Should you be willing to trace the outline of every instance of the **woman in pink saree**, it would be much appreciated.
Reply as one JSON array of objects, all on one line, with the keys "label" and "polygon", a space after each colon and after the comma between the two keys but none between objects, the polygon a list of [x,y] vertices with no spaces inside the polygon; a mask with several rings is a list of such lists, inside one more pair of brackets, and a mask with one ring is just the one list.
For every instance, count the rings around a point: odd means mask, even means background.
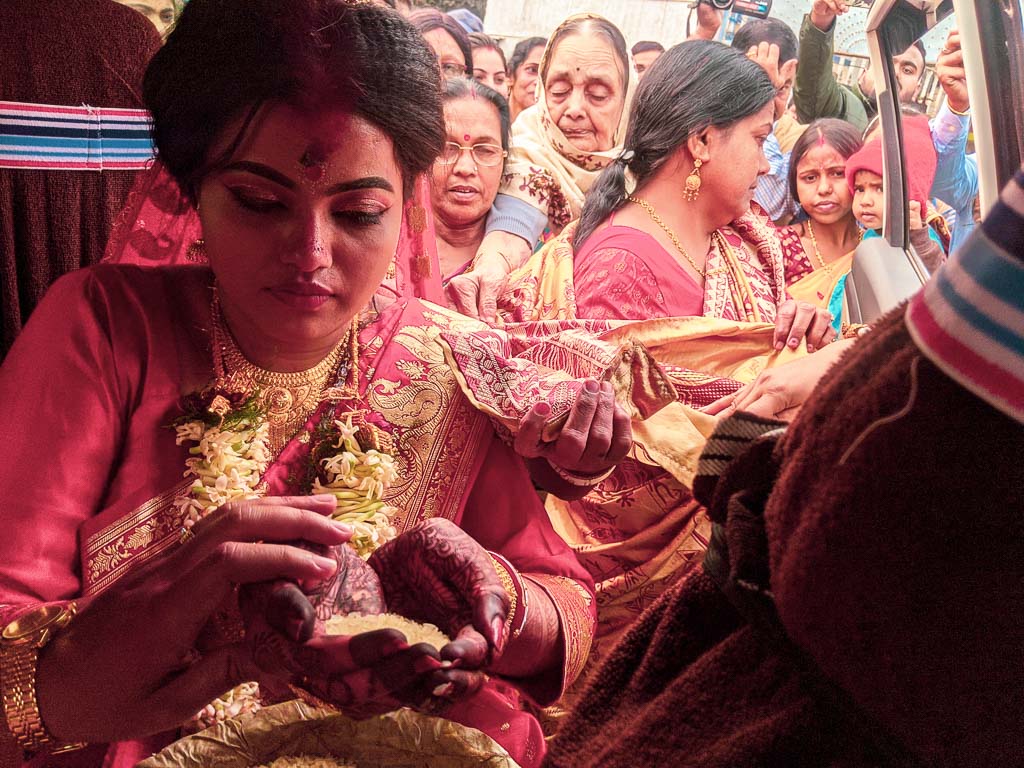
[{"label": "woman in pink saree", "polygon": [[[0,620],[11,623],[0,642],[0,673],[8,729],[37,764],[49,764],[56,747],[90,745],[63,758],[79,765],[130,765],[176,738],[180,724],[231,687],[257,679],[270,697],[293,687],[357,717],[407,706],[426,709],[486,733],[521,766],[537,766],[545,749],[537,721],[521,709],[521,696],[543,705],[554,701],[582,669],[593,633],[593,582],[549,523],[522,462],[496,433],[493,418],[513,429],[536,401],[545,401],[545,436],[557,443],[561,423],[598,425],[601,408],[586,378],[610,373],[623,356],[589,341],[575,351],[593,364],[582,378],[553,377],[525,360],[502,368],[501,341],[478,324],[414,299],[377,308],[372,301],[393,260],[405,207],[444,141],[438,77],[429,48],[399,15],[371,3],[330,0],[193,0],[147,74],[145,93],[162,162],[199,211],[209,264],[144,269],[111,263],[76,272],[55,284],[0,370],[4,541],[0,546]],[[359,605],[381,607],[439,627],[452,639],[438,651],[389,629],[350,636],[325,636],[324,622]],[[622,436],[579,465],[552,468],[595,474],[623,449]],[[655,410],[665,395],[656,392],[637,408]]]},{"label": "woman in pink saree", "polygon": [[[549,498],[547,507],[556,529],[571,544],[595,580],[598,597],[598,626],[589,669],[593,668],[648,606],[704,556],[711,524],[690,490],[697,458],[713,425],[711,411],[768,368],[818,348],[805,365],[821,369],[800,372],[798,388],[787,380],[779,412],[799,403],[794,394],[810,388],[839,350],[824,310],[791,300],[786,291],[784,250],[772,222],[751,200],[758,177],[768,169],[761,147],[772,126],[774,89],[763,68],[737,51],[705,41],[688,41],[670,49],[649,69],[636,94],[622,153],[591,186],[580,218],[512,275],[498,310],[507,322],[582,319],[606,322],[640,320],[631,337],[644,344],[672,378],[679,401],[633,432],[637,449],[611,475],[582,498],[568,502]],[[781,364],[770,373],[795,371]]]}]

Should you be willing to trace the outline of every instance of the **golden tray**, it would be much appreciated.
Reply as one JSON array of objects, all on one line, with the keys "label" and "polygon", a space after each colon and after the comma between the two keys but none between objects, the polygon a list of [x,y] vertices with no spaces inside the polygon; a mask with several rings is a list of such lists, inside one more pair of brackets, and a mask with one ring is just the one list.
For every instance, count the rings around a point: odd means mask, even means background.
[{"label": "golden tray", "polygon": [[278,757],[295,755],[328,756],[352,763],[358,768],[519,768],[503,747],[482,732],[451,721],[405,709],[363,720],[354,720],[334,711],[315,708],[297,699],[265,708],[244,720],[230,720],[177,741],[150,758],[138,764],[137,768],[249,768],[270,763]]}]

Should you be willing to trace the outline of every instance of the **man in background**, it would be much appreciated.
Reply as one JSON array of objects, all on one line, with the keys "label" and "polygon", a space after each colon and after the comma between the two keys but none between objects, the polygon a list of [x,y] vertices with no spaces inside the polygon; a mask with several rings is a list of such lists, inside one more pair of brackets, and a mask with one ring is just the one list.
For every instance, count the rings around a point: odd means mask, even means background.
[{"label": "man in background", "polygon": [[640,41],[633,46],[631,50],[634,68],[639,78],[643,77],[645,72],[654,62],[659,57],[664,53],[665,49],[660,43],[653,41]]},{"label": "man in background", "polygon": [[[833,62],[835,22],[838,15],[846,13],[850,7],[845,0],[813,0],[810,12],[805,17],[800,31],[799,56],[793,95],[799,121],[807,125],[817,118],[830,117],[846,120],[862,131],[877,112],[874,83],[870,67],[862,73],[856,86],[849,88],[838,83],[832,70]],[[902,103],[913,103],[918,93],[925,71],[925,48],[919,40],[892,58],[898,87],[898,100]]]}]

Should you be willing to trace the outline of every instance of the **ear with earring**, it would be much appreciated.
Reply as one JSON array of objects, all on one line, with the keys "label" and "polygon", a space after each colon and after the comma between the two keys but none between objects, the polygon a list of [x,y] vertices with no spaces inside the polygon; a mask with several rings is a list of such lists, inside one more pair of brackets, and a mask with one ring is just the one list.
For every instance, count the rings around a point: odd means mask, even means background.
[{"label": "ear with earring", "polygon": [[[204,239],[200,238],[195,240],[187,246],[185,253],[185,257],[186,261],[194,263],[208,263],[208,258],[205,249],[205,244]],[[194,206],[194,211],[198,214],[200,207],[199,200],[193,194]]]},{"label": "ear with earring", "polygon": [[693,202],[698,198],[702,182],[699,173],[699,171],[703,163],[700,159],[695,159],[693,169],[686,179],[684,184],[683,197],[687,202]]}]

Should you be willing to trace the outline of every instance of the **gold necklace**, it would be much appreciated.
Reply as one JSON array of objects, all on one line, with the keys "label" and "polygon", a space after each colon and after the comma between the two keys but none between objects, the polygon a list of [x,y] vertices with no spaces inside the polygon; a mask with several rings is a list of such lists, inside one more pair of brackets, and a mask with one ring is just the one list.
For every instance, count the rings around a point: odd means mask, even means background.
[{"label": "gold necklace", "polygon": [[[811,240],[815,256],[820,266],[826,271],[829,276],[833,275],[832,267],[824,261],[814,234],[811,220],[809,217],[806,222],[806,229]],[[860,231],[859,241],[863,241],[863,231]]]},{"label": "gold necklace", "polygon": [[[295,433],[299,431],[319,404],[326,388],[342,379],[347,379],[346,391],[357,391],[358,351],[358,315],[347,332],[327,355],[316,365],[304,371],[288,372],[277,372],[264,369],[253,364],[243,354],[226,323],[216,291],[211,309],[213,332],[213,350],[216,387],[232,393],[256,394],[266,414],[269,428],[269,444],[273,453],[279,451]],[[349,352],[347,359],[342,361],[345,351]]]},{"label": "gold necklace", "polygon": [[833,276],[833,271],[830,265],[825,263],[824,261],[814,234],[811,220],[809,217],[806,222],[808,233],[812,243],[814,254],[820,266],[826,271],[829,276]]},{"label": "gold necklace", "polygon": [[683,247],[676,235],[664,222],[650,203],[643,199],[632,196],[627,196],[627,200],[636,204],[645,210],[649,216],[666,234],[679,252],[702,278],[706,278],[706,272],[700,268]]}]

